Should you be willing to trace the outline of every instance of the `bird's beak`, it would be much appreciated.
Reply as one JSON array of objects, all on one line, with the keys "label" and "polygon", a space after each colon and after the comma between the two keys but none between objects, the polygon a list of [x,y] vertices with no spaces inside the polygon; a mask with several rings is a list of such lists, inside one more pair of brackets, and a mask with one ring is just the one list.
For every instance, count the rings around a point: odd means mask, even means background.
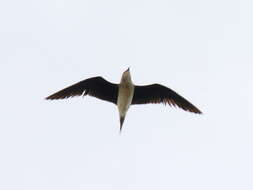
[{"label": "bird's beak", "polygon": [[127,67],[129,68],[125,71],[129,72],[130,71],[130,67]]}]

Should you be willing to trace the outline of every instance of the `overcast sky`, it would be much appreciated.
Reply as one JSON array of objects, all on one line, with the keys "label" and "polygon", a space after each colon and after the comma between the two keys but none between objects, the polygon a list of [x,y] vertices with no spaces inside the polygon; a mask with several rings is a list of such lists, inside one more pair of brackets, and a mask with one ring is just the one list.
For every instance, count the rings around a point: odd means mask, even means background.
[{"label": "overcast sky", "polygon": [[[0,1],[0,106],[0,189],[7,190],[23,189],[28,190],[67,190],[71,189],[90,190],[155,190],[211,190],[238,189],[253,190],[253,152],[253,119],[252,115],[253,97],[252,77],[253,65],[253,3],[249,0],[165,0],[148,1],[140,0],[119,1],[115,0],[46,0],[42,1],[22,0]],[[100,75],[112,82],[119,83],[122,72],[129,67],[131,71],[132,79],[135,84],[160,83],[171,88],[186,98],[203,111],[204,115],[196,115],[179,109],[161,105],[153,105],[131,106],[128,113],[120,136],[118,112],[116,105],[90,97],[53,101],[45,101],[45,97],[67,86],[84,79]]]}]

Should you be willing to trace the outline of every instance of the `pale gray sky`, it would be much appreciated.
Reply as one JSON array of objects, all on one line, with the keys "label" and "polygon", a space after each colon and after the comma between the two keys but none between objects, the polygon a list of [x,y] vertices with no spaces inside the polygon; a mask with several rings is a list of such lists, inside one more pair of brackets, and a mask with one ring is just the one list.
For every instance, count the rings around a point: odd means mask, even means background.
[{"label": "pale gray sky", "polygon": [[[19,189],[30,190],[80,189],[129,190],[152,189],[195,190],[253,189],[252,179],[253,175],[253,137],[252,99],[253,93],[252,81],[253,59],[253,23],[252,1],[240,0],[197,0],[157,1],[132,0],[128,1],[98,0],[50,0],[40,1],[22,0],[0,1],[0,77],[1,93],[0,106],[0,189],[9,190]],[[101,101],[91,97],[79,98],[57,101],[45,101],[44,97],[69,85],[89,77],[100,75],[112,82],[119,82],[122,72],[130,65],[133,82],[139,84],[161,83],[178,92],[202,110],[205,114],[200,116],[167,106],[157,105],[131,106],[125,121],[122,135],[119,135],[119,121],[117,108],[113,104]]]}]

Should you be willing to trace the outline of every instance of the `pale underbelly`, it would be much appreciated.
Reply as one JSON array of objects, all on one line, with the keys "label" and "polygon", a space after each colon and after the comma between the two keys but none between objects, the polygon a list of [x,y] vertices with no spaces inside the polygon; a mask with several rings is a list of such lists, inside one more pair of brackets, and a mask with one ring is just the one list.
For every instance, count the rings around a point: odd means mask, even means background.
[{"label": "pale underbelly", "polygon": [[124,116],[129,108],[129,107],[131,104],[134,92],[134,88],[133,86],[131,87],[120,87],[119,89],[119,93],[118,97],[117,104],[118,109],[121,116]]}]

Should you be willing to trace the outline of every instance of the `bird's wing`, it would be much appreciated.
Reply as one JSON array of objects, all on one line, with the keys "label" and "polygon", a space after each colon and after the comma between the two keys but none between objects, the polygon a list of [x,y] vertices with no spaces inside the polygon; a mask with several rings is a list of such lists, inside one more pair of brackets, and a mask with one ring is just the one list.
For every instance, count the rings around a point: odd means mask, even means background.
[{"label": "bird's wing", "polygon": [[55,99],[62,99],[76,96],[87,95],[87,94],[94,97],[117,104],[118,86],[117,84],[111,83],[107,81],[101,77],[94,77],[79,82],[66,88],[55,93],[47,97],[46,99],[54,100]]},{"label": "bird's wing", "polygon": [[183,110],[201,114],[201,111],[192,104],[187,100],[172,90],[166,87],[159,84],[151,84],[153,85],[139,86],[135,86],[133,100],[132,99],[132,104],[138,104],[157,103],[162,103],[171,105],[176,106],[183,109]]}]

